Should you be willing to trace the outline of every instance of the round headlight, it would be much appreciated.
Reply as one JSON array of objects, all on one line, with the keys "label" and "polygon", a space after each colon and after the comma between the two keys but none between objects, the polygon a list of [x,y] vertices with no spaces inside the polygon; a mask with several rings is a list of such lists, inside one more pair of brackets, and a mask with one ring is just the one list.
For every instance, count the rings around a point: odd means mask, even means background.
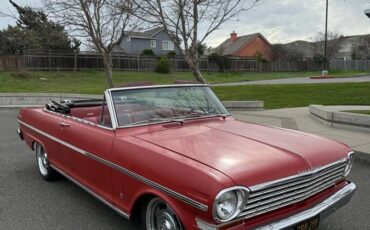
[{"label": "round headlight", "polygon": [[348,155],[346,168],[345,169],[344,176],[348,176],[348,175],[350,172],[352,168],[353,162],[353,152],[350,152]]},{"label": "round headlight", "polygon": [[214,217],[217,221],[221,222],[225,222],[230,220],[234,218],[239,215],[247,200],[249,192],[247,188],[243,187],[234,187],[232,188],[226,189],[220,192],[217,196],[215,200],[213,212]]},{"label": "round headlight", "polygon": [[237,208],[238,203],[238,199],[236,193],[233,191],[229,191],[231,192],[227,192],[222,195],[217,202],[216,207],[217,216],[221,219],[223,220],[228,219],[233,216]]}]

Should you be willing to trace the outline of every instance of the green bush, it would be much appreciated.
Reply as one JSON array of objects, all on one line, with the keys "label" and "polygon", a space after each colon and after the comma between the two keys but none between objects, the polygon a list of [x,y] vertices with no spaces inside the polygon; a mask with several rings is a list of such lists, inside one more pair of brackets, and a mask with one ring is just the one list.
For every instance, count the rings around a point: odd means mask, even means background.
[{"label": "green bush", "polygon": [[142,55],[155,55],[153,50],[151,49],[145,49],[142,51]]},{"label": "green bush", "polygon": [[175,51],[169,51],[167,55],[169,58],[177,57],[175,56],[177,55]]},{"label": "green bush", "polygon": [[156,66],[156,72],[161,73],[169,73],[170,71],[170,63],[167,57],[161,57]]},{"label": "green bush", "polygon": [[228,57],[224,56],[222,56],[216,53],[212,53],[212,54],[208,56],[209,62],[214,62],[216,63],[218,67],[218,71],[221,72],[226,72],[230,67],[230,62]]}]

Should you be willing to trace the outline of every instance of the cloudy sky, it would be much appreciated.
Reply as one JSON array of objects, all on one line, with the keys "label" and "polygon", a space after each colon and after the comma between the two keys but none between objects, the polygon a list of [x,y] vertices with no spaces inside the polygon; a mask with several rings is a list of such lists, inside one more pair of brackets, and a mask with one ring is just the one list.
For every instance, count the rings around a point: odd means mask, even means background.
[{"label": "cloudy sky", "polygon": [[[262,0],[260,4],[250,11],[244,12],[235,19],[224,25],[207,39],[206,43],[211,46],[216,46],[229,36],[234,29],[240,35],[260,32],[272,43],[284,43],[296,40],[311,40],[316,37],[317,33],[324,30],[325,22],[325,0]],[[364,9],[370,8],[370,0],[329,0],[329,31],[335,32],[345,35],[370,34],[370,19],[363,14]],[[28,4],[34,6],[40,6],[40,0],[13,0],[20,4]],[[0,28],[4,28],[9,24],[14,24],[14,20],[5,18],[0,18]],[[0,0],[0,10],[13,10],[7,0]]]}]

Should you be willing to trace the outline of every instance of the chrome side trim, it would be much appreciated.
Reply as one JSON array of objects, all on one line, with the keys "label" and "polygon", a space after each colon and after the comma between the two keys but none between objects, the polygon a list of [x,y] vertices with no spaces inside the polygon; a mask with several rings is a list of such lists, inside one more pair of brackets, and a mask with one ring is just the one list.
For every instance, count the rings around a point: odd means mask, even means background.
[{"label": "chrome side trim", "polygon": [[74,179],[70,176],[65,173],[61,170],[56,167],[57,166],[51,165],[50,165],[52,168],[62,175],[68,179],[72,182],[80,187],[94,197],[106,205],[111,208],[119,214],[127,219],[130,219],[130,215],[126,213],[119,209],[115,206],[98,195],[91,190],[80,183]]},{"label": "chrome side trim", "polygon": [[84,151],[74,146],[63,141],[36,128],[30,125],[29,125],[22,121],[18,120],[19,123],[44,136],[48,138],[65,146],[81,154],[86,155]]},{"label": "chrome side trim", "polygon": [[63,114],[48,110],[44,108],[43,111],[55,115],[65,118],[73,120],[81,123],[86,124],[97,127],[108,130],[113,130],[115,129],[105,126],[103,126],[99,124],[94,123],[90,121],[75,117],[64,114]]},{"label": "chrome side trim", "polygon": [[251,192],[255,192],[261,190],[266,189],[280,183],[284,182],[284,183],[297,178],[312,175],[317,173],[320,171],[325,170],[325,169],[341,163],[343,163],[347,161],[347,157],[344,158],[329,164],[315,169],[311,171],[302,173],[295,175],[279,179],[272,181],[267,182],[249,187],[249,190],[250,188]]},{"label": "chrome side trim", "polygon": [[[274,222],[266,225],[257,227],[257,230],[272,230],[283,229],[291,227],[303,221],[314,217],[318,215],[322,218],[326,217],[349,202],[356,189],[356,185],[354,183],[350,183],[344,187],[312,208],[307,209],[299,213],[283,219]],[[196,221],[199,228],[205,230],[216,230],[220,228],[241,220],[246,218],[240,218],[229,222],[216,225],[217,224],[212,224],[197,218]]]},{"label": "chrome side trim", "polygon": [[22,121],[18,120],[19,123],[48,138],[69,148],[85,156],[104,164],[131,177],[144,183],[150,186],[158,189],[173,197],[182,201],[194,207],[206,212],[208,210],[208,206],[192,199],[186,196],[172,190],[146,178],[129,170],[118,165],[114,163],[99,157],[93,154],[83,150],[75,146],[65,142],[55,137],[36,128]]}]

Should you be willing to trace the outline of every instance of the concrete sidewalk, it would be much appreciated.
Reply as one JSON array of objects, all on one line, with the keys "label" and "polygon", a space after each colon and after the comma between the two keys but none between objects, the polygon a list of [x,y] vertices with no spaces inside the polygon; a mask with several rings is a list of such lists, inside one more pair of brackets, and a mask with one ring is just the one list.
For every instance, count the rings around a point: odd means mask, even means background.
[{"label": "concrete sidewalk", "polygon": [[284,84],[310,84],[331,83],[348,83],[352,82],[356,83],[361,82],[370,82],[370,76],[359,76],[357,77],[336,78],[324,79],[310,79],[310,77],[287,78],[282,79],[264,80],[252,81],[236,82],[226,83],[212,84],[212,86],[229,86],[250,85],[263,85]]},{"label": "concrete sidewalk", "polygon": [[303,107],[299,108],[280,109],[259,111],[233,111],[231,112],[236,119],[249,122],[274,126],[297,130],[314,134],[331,139],[337,140],[345,143],[357,151],[368,153],[370,154],[370,133],[366,132],[346,130],[328,126],[316,120],[310,115],[308,107]]}]

